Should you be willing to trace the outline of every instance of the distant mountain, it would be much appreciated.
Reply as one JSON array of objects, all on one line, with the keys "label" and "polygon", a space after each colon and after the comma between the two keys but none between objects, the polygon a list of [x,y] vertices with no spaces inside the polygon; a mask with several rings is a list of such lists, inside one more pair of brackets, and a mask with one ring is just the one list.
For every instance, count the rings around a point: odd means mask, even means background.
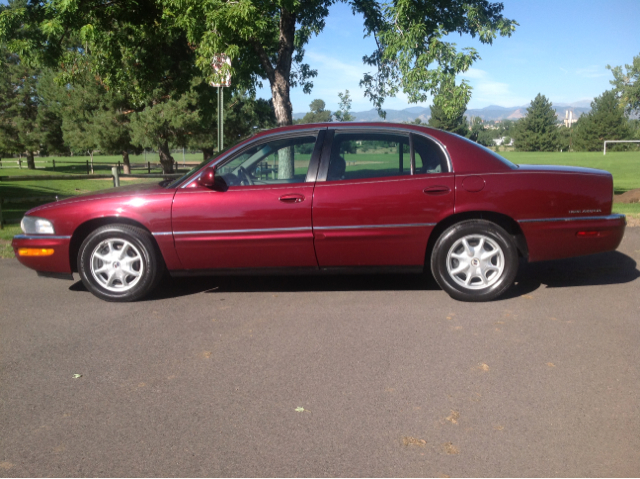
[{"label": "distant mountain", "polygon": [[[386,119],[381,119],[375,109],[358,112],[351,112],[356,121],[367,122],[383,121],[384,122],[412,122],[417,118],[426,123],[430,117],[430,108],[415,106],[400,110],[386,109]],[[526,115],[529,105],[512,107],[503,107],[496,105],[491,105],[481,109],[471,109],[466,111],[465,116],[475,117],[477,116],[486,121],[506,120],[504,119],[516,120],[522,118]],[[585,101],[568,104],[561,103],[552,105],[559,119],[564,119],[567,111],[573,111],[573,118],[578,118],[583,114],[590,112],[590,107],[584,106]],[[305,113],[293,113],[293,119],[300,119],[304,117]]]}]

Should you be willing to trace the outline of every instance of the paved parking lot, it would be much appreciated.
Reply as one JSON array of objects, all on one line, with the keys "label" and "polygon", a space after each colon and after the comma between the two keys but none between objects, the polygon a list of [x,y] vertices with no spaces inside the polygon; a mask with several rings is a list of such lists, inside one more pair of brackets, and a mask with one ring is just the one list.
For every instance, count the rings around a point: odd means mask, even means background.
[{"label": "paved parking lot", "polygon": [[14,260],[0,260],[0,476],[638,476],[640,472],[640,277],[640,228],[630,228],[618,252],[570,260],[522,266],[517,285],[503,300],[482,304],[455,303],[427,277],[404,276],[212,278],[170,281],[150,300],[132,304],[105,304],[84,290],[81,283],[39,278]]}]

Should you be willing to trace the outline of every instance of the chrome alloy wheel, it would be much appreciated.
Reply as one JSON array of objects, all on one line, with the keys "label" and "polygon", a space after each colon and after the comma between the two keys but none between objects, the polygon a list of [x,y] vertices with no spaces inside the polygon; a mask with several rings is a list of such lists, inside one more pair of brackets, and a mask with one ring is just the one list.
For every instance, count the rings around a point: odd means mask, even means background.
[{"label": "chrome alloy wheel", "polygon": [[505,261],[504,254],[497,242],[486,236],[478,234],[471,234],[458,239],[449,250],[446,260],[447,271],[452,279],[458,284],[466,289],[477,290],[488,288],[499,280],[505,268]]},{"label": "chrome alloy wheel", "polygon": [[91,273],[95,280],[104,288],[113,292],[126,292],[135,286],[140,280],[144,272],[144,265],[143,258],[138,248],[131,243],[123,239],[117,238],[111,238],[101,242],[96,246],[91,254],[90,265]]}]

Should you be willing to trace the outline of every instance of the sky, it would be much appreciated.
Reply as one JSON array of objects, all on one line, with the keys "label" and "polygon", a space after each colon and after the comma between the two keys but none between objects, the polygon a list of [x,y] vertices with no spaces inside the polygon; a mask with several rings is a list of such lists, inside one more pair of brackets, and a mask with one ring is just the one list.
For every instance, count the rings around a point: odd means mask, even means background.
[{"label": "sky", "polygon": [[[556,104],[577,103],[586,107],[595,98],[611,87],[609,81],[613,78],[606,65],[618,66],[631,63],[634,56],[640,55],[640,0],[503,0],[505,17],[516,20],[520,25],[511,37],[498,37],[492,45],[484,45],[470,37],[450,36],[449,41],[456,43],[460,48],[470,46],[477,49],[481,57],[463,77],[474,87],[468,109],[482,108],[492,105],[507,107],[528,105],[539,92]],[[374,50],[374,39],[363,37],[362,18],[353,15],[347,5],[340,3],[331,7],[325,29],[307,45],[305,59],[318,72],[311,95],[304,94],[301,88],[292,89],[291,96],[294,112],[307,112],[312,99],[323,99],[331,111],[338,109],[338,93],[349,89],[352,100],[352,111],[369,110],[373,107],[358,84],[364,73],[372,70],[362,63],[362,57]],[[412,106],[403,95],[386,100],[384,107],[390,109],[402,109]],[[258,90],[258,97],[271,98],[269,87]],[[431,101],[417,106],[430,106]]]}]

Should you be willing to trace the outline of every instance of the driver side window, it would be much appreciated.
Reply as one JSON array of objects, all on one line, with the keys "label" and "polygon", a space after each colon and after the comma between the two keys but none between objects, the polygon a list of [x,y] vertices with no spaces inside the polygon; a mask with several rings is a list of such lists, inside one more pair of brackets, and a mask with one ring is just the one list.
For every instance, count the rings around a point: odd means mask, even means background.
[{"label": "driver side window", "polygon": [[316,143],[316,136],[308,135],[263,142],[253,147],[216,169],[216,175],[222,177],[228,186],[281,184],[286,183],[305,183],[310,160]]}]

